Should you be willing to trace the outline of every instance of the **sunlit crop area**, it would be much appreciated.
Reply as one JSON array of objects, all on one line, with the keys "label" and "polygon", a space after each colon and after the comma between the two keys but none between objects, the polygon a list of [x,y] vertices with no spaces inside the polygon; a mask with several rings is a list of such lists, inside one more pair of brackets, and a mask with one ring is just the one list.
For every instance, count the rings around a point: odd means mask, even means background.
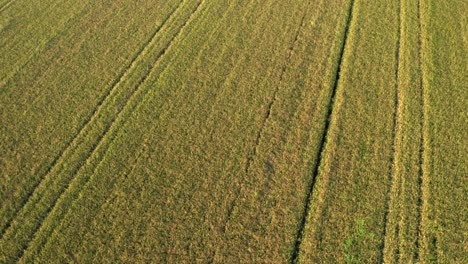
[{"label": "sunlit crop area", "polygon": [[79,0],[0,0],[0,263],[396,263],[467,263],[468,122],[467,56],[468,46],[467,1],[458,0],[305,0],[291,1],[273,0],[253,1],[231,0]]}]

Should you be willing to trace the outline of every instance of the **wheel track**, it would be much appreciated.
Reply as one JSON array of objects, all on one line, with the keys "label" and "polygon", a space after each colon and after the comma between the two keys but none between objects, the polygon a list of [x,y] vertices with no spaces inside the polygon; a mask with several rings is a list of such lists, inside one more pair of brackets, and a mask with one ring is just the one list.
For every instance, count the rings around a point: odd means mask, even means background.
[{"label": "wheel track", "polygon": [[[145,82],[148,77],[151,70],[160,60],[164,56],[174,40],[180,35],[200,6],[203,1],[199,1],[193,11],[189,16],[189,17],[170,40],[166,46],[159,52],[155,62],[147,74],[138,81],[135,91],[133,91],[129,98],[113,120],[107,129],[98,137],[97,141],[93,144],[86,160],[80,163],[74,171],[73,175],[77,173],[83,166],[88,163],[90,158],[95,152],[98,147],[101,146],[103,141],[108,133],[114,126],[116,122],[124,111],[126,111],[130,103],[137,93],[142,93],[140,88],[143,82]],[[117,88],[125,79],[131,73],[129,73],[138,63],[140,55],[145,53],[149,48],[157,39],[158,33],[163,26],[170,18],[183,4],[189,1],[181,1],[176,9],[171,13],[157,30],[157,31],[149,41],[147,45],[143,47],[126,71],[124,71],[114,83],[112,90],[115,91]],[[95,111],[90,120],[80,131],[73,141],[79,143],[77,138],[84,134],[84,129],[90,126],[91,121],[96,120],[96,113],[99,113],[102,108],[103,103],[101,103]],[[60,194],[58,199],[46,210],[44,220],[48,216],[62,196],[68,191],[70,184],[68,184],[64,191]],[[63,152],[62,154],[48,171],[47,176],[51,173],[54,168],[59,164],[59,160],[65,159]],[[44,222],[42,221],[39,227],[34,232],[33,237],[42,227]],[[30,245],[26,245],[26,247],[23,247],[22,251],[18,258],[22,257],[24,250]],[[71,151],[69,145],[65,151],[67,153]],[[28,200],[34,195],[34,191],[28,198]],[[10,224],[15,222],[18,217],[16,217]],[[5,232],[5,236],[8,232],[8,228]],[[132,111],[136,106],[128,111]],[[109,99],[107,95],[105,99]],[[110,99],[102,101],[109,101]],[[24,206],[23,208],[20,210],[24,210]]]},{"label": "wheel track", "polygon": [[[222,235],[225,235],[227,231],[227,227],[229,223],[232,219],[233,212],[237,206],[238,201],[243,191],[243,187],[238,187],[234,192],[234,199],[230,202],[226,212],[226,216],[224,221],[220,227],[220,231]],[[293,44],[288,48],[287,58],[286,61],[289,61],[294,47],[297,41],[300,30],[303,26],[306,14],[304,14],[302,18],[294,38]],[[233,69],[229,74],[228,78],[225,79],[223,86],[228,82],[229,82],[236,70],[242,63],[246,58],[244,55],[236,64]],[[213,262],[215,257],[220,249],[217,246],[214,250],[209,259],[209,263]],[[267,117],[263,122],[261,129],[263,128],[270,114],[271,107],[274,100],[272,100],[268,106],[269,110],[268,111]],[[288,63],[282,66],[282,71],[280,74],[280,84],[281,82]],[[276,98],[276,94],[279,89],[279,83],[274,93],[273,98]],[[260,140],[260,136],[256,136],[258,141],[255,145],[255,148],[257,148]],[[244,170],[247,174],[248,172],[247,168],[251,166],[246,164]],[[258,35],[258,28],[253,35]],[[210,117],[212,116],[213,110],[210,110]],[[259,135],[261,132],[259,130]]]},{"label": "wheel track", "polygon": [[[299,36],[300,30],[304,25],[305,17],[307,12],[304,12],[298,27],[295,33],[293,43],[288,47],[286,58],[286,62],[281,69],[280,75],[279,82],[273,94],[272,99],[267,106],[267,110],[263,119],[262,124],[257,134],[254,148],[253,149],[253,153],[247,157],[247,161],[243,171],[248,174],[250,170],[251,163],[255,157],[260,143],[261,135],[267,121],[270,117],[271,113],[271,109],[276,99],[280,84],[282,83],[283,77],[288,65],[291,58],[292,53],[297,42]],[[232,214],[234,210],[237,205],[237,202],[244,188],[240,187],[236,192],[235,196],[229,207],[226,215],[226,219],[221,228],[223,234],[225,234],[227,226],[231,220]]]},{"label": "wheel track", "polygon": [[0,7],[0,13],[1,13],[12,4],[18,0],[11,0],[6,2],[1,6]]},{"label": "wheel track", "polygon": [[338,66],[337,66],[332,88],[332,92],[328,106],[325,122],[324,131],[321,138],[318,153],[312,173],[311,180],[307,189],[307,193],[305,199],[305,204],[299,228],[297,233],[293,250],[291,257],[291,263],[298,263],[301,245],[304,235],[307,218],[309,214],[311,206],[311,199],[315,184],[319,171],[320,166],[322,163],[324,158],[323,154],[324,154],[330,128],[331,118],[333,114],[333,111],[337,89],[340,81],[344,55],[348,39],[349,30],[353,21],[353,14],[355,1],[351,0],[349,5],[347,19],[345,26],[343,39],[338,58]]},{"label": "wheel track", "polygon": [[[218,25],[214,28],[202,47],[194,60],[199,62],[200,56],[204,55],[203,54],[207,49],[207,47],[209,43],[215,36],[215,34],[222,25],[222,21],[223,21],[227,18],[227,14],[231,11],[232,11],[232,7],[230,5],[229,7],[225,9],[223,14],[221,18],[218,22]],[[241,59],[237,60],[234,67],[233,67],[225,77],[223,81],[223,84],[219,87],[223,87],[232,80],[233,74],[241,63],[239,62],[244,60],[243,59],[242,57]],[[220,92],[220,90],[215,96],[214,100],[217,101],[218,96]],[[206,118],[207,121],[211,116],[212,114],[212,111],[211,110],[209,117]],[[212,103],[212,109],[213,109],[216,103]],[[193,237],[189,239],[189,241],[193,241]],[[226,30],[229,30],[233,25],[232,23],[231,26]],[[251,5],[254,2],[250,2]],[[172,254],[167,253],[170,255]],[[214,258],[214,253],[213,256]]]},{"label": "wheel track", "polygon": [[[226,76],[226,77],[223,82],[223,84],[219,87],[224,87],[230,83],[232,83],[233,78],[234,78],[238,68],[245,62],[246,58],[246,56],[242,56],[236,63],[234,66]],[[227,221],[226,221],[221,229],[223,234],[224,232],[225,234],[227,224],[235,207],[237,199],[239,198],[241,191],[242,190],[237,190],[235,199],[234,200],[231,204],[227,214]],[[214,99],[215,102],[212,105],[209,116],[205,120],[208,121],[212,118],[214,111],[215,107],[218,103],[220,100],[219,96],[220,98],[221,88],[220,90],[216,95]],[[215,248],[215,252],[214,256],[216,254],[216,250]]]},{"label": "wheel track", "polygon": [[[223,84],[219,87],[224,87],[227,85],[232,84],[233,80],[233,79],[238,68],[241,65],[245,62],[246,58],[246,56],[241,56],[235,63],[234,65],[226,76],[223,81]],[[220,94],[223,94],[221,90],[219,88],[214,97],[214,102],[211,107],[208,117],[205,118],[205,122],[206,122],[212,119],[213,115],[215,112],[215,106],[219,103],[220,99]],[[252,8],[253,2],[248,5],[251,10],[255,9],[256,5],[255,4]],[[241,20],[245,20],[247,16],[247,15],[251,14],[246,12],[242,18]],[[257,31],[255,31],[254,35],[258,33],[258,29]],[[232,26],[227,29],[225,30],[229,30]],[[219,24],[218,28],[221,26]]]},{"label": "wheel track", "polygon": [[420,194],[418,201],[418,206],[419,210],[418,215],[418,229],[419,231],[416,240],[417,249],[415,259],[418,261],[425,262],[427,257],[432,255],[435,259],[433,259],[434,263],[437,263],[437,239],[435,236],[429,241],[429,235],[425,229],[428,228],[428,219],[429,207],[428,203],[429,199],[429,178],[428,163],[430,152],[428,141],[430,137],[427,116],[428,118],[428,92],[427,88],[429,85],[425,66],[425,59],[430,60],[423,50],[429,47],[425,40],[425,35],[427,39],[427,32],[423,21],[424,19],[423,0],[418,0],[418,19],[420,27],[419,50],[419,63],[421,71],[420,77],[421,89],[422,120],[421,124],[422,130],[421,136],[420,157],[421,167],[419,176]]},{"label": "wheel track", "polygon": [[[98,103],[97,108],[93,112],[93,113],[85,124],[67,145],[60,151],[59,155],[55,157],[51,164],[41,176],[39,181],[33,185],[31,189],[20,203],[20,206],[15,214],[9,221],[0,231],[0,241],[4,234],[14,220],[22,209],[29,201],[38,188],[47,177],[48,175],[57,164],[59,160],[66,159],[65,155],[68,154],[70,148],[75,142],[80,135],[84,133],[83,131],[86,127],[92,121],[93,115],[97,113],[107,96],[104,96]],[[73,20],[85,14],[88,11],[85,7]],[[60,34],[56,34],[48,43],[54,40],[60,36]],[[98,24],[102,23],[108,18],[107,14]],[[62,32],[69,29],[67,26]],[[74,23],[69,23],[70,27]],[[85,33],[83,34],[87,34],[89,30]],[[107,95],[111,93],[109,92]]]},{"label": "wheel track", "polygon": [[[144,91],[140,89],[151,74],[151,70],[158,64],[160,60],[166,53],[175,39],[180,36],[184,29],[189,23],[205,1],[204,0],[200,0],[185,22],[176,34],[171,39],[165,48],[158,54],[157,59],[153,66],[145,76],[141,78],[137,85],[137,89],[132,94],[116,118],[105,132],[100,138],[85,161],[80,165],[75,174],[82,170],[85,165],[90,164],[92,172],[90,174],[87,179],[83,179],[80,189],[80,183],[77,183],[78,187],[76,196],[75,198],[80,196],[82,192],[94,177],[97,168],[99,168],[104,160],[105,153],[115,138],[115,136],[109,140],[107,144],[104,142],[112,135],[108,135],[108,133],[117,133],[119,127],[123,126],[126,121],[121,118],[124,111],[128,112],[126,116],[130,115],[139,105],[147,94],[149,88]],[[67,187],[62,193],[53,206],[48,210],[47,215],[44,219],[47,219],[61,199],[67,199],[63,196],[69,192],[77,178],[73,178],[72,182]],[[40,226],[34,234],[34,240],[37,236],[37,233],[41,230],[43,230],[45,221],[42,221]],[[91,160],[94,155],[99,155],[96,165],[92,165],[93,163]],[[51,230],[44,232],[48,232],[47,238],[55,231],[56,226],[53,226]],[[97,150],[101,147],[103,148],[101,155],[96,154]],[[71,205],[66,212],[62,214],[61,219],[69,212]],[[184,0],[180,4],[189,2],[189,0]],[[115,124],[121,122],[123,123],[118,126]],[[40,254],[42,247],[38,249]]]},{"label": "wheel track", "polygon": [[[384,218],[383,243],[381,247],[381,255],[380,262],[384,264],[385,253],[387,250],[387,236],[389,229],[389,215],[391,208],[391,204],[396,201],[392,199],[398,199],[398,194],[395,198],[392,194],[399,193],[398,181],[394,178],[398,177],[397,166],[398,152],[402,150],[399,149],[400,142],[402,110],[403,111],[401,103],[400,79],[401,55],[401,40],[403,27],[402,26],[402,0],[400,0],[398,8],[398,28],[397,47],[395,51],[395,58],[396,62],[395,73],[395,91],[394,98],[395,110],[393,118],[393,136],[392,153],[389,177],[390,183],[386,194]],[[398,236],[399,231],[397,227],[396,234]]]},{"label": "wheel track", "polygon": [[[237,206],[237,200],[239,199],[242,188],[238,188],[234,191],[235,195],[233,200],[230,204],[227,212],[225,220],[220,229],[222,234],[225,234],[226,232],[227,225],[230,220],[235,207]],[[227,85],[232,84],[233,80],[238,69],[246,62],[247,56],[241,56],[237,61],[236,59],[235,65],[231,69],[224,79],[223,84],[219,87],[224,87]],[[205,120],[207,122],[212,119],[215,112],[215,107],[222,99],[220,98],[222,93],[222,89],[219,89],[215,96],[214,101],[210,110],[209,115]],[[254,10],[259,5],[252,1],[248,5],[248,10]],[[215,248],[213,251],[211,260],[214,261],[215,256],[216,256],[219,249]],[[252,32],[249,36],[258,36],[258,31],[262,28],[258,28]],[[245,20],[248,15],[253,15],[250,13],[246,12],[241,20]],[[263,13],[258,20],[261,21],[265,15]],[[211,130],[210,134],[213,132]]]},{"label": "wheel track", "polygon": [[123,83],[137,65],[140,60],[145,60],[141,57],[146,53],[150,46],[153,46],[161,29],[177,10],[178,10],[185,1],[181,1],[177,7],[171,12],[156,30],[149,39],[137,52],[128,66],[124,68],[124,69],[112,83],[111,86],[112,88],[99,100],[97,105],[93,112],[82,128],[78,132],[69,143],[52,162],[52,163],[37,183],[27,195],[26,200],[22,203],[18,212],[8,223],[2,230],[0,233],[0,241],[6,231],[22,209],[29,201],[36,191],[53,170],[67,159],[66,155],[74,151],[73,147],[80,145],[80,139],[85,137],[90,128],[95,122],[103,108],[107,105],[107,102],[112,101],[112,95],[118,92],[121,83]]},{"label": "wheel track", "polygon": [[[148,146],[149,138],[147,137],[142,140],[142,144],[139,147],[135,152],[134,159],[131,166],[124,171],[122,175],[126,178],[133,174],[138,165],[139,161],[146,157],[145,156],[145,155],[148,151]],[[107,206],[113,202],[115,197],[112,197],[112,191],[110,191],[108,196],[107,196],[105,201],[100,205],[100,212],[102,212],[102,208],[106,207]],[[25,263],[32,262],[31,258],[28,260],[24,261]],[[84,243],[86,241],[80,240],[80,245]],[[87,234],[89,234],[91,229],[87,229]],[[96,217],[96,214],[93,218],[93,221]],[[150,136],[152,131],[151,130],[149,134]],[[41,249],[43,248],[39,248],[39,252]],[[76,261],[75,259],[75,263],[79,263]]]},{"label": "wheel track", "polygon": [[282,67],[279,78],[279,81],[273,93],[272,98],[269,102],[259,130],[258,130],[255,141],[254,147],[251,153],[248,157],[244,169],[245,173],[248,174],[250,170],[251,164],[256,156],[257,154],[261,138],[265,125],[269,119],[271,115],[271,110],[273,105],[277,99],[277,94],[279,90],[280,84],[282,83],[287,67],[290,63],[291,57],[295,46],[296,46],[301,28],[303,28],[306,14],[305,11],[302,16],[300,24],[295,33],[293,43],[288,47],[285,63]]}]

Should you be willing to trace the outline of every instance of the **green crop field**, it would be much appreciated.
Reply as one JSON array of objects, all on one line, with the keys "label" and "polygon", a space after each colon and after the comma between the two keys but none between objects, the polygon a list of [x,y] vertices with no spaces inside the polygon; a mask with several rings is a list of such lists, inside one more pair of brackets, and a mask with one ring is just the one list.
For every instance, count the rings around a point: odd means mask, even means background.
[{"label": "green crop field", "polygon": [[261,1],[223,0],[0,0],[0,263],[402,263],[468,263],[468,21],[466,0],[265,0]]}]

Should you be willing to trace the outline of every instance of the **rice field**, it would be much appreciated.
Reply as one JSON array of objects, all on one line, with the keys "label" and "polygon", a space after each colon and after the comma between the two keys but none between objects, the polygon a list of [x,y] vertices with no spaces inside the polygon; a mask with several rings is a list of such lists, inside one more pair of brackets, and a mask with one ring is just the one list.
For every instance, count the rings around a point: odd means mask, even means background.
[{"label": "rice field", "polygon": [[387,1],[343,0],[253,1],[231,0],[96,0],[0,0],[0,263],[467,263],[468,205],[467,61],[468,47],[467,1],[460,0],[397,0]]}]

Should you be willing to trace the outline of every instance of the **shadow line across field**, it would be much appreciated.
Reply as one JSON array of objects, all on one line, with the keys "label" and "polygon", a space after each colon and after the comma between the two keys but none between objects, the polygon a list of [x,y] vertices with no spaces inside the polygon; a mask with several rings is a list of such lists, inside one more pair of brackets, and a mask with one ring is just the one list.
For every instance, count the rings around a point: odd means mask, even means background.
[{"label": "shadow line across field", "polygon": [[291,258],[291,263],[298,263],[301,246],[301,243],[304,237],[305,227],[307,223],[307,217],[310,211],[312,194],[313,193],[316,180],[319,173],[319,169],[322,162],[329,131],[331,119],[333,111],[336,93],[340,82],[340,75],[342,67],[345,50],[347,44],[349,31],[352,23],[353,23],[354,0],[351,0],[349,6],[342,44],[340,48],[337,67],[333,84],[332,92],[326,115],[324,130],[320,141],[320,145],[314,167],[311,174],[312,175],[307,191],[304,208],[300,225],[296,236],[294,248]]}]

